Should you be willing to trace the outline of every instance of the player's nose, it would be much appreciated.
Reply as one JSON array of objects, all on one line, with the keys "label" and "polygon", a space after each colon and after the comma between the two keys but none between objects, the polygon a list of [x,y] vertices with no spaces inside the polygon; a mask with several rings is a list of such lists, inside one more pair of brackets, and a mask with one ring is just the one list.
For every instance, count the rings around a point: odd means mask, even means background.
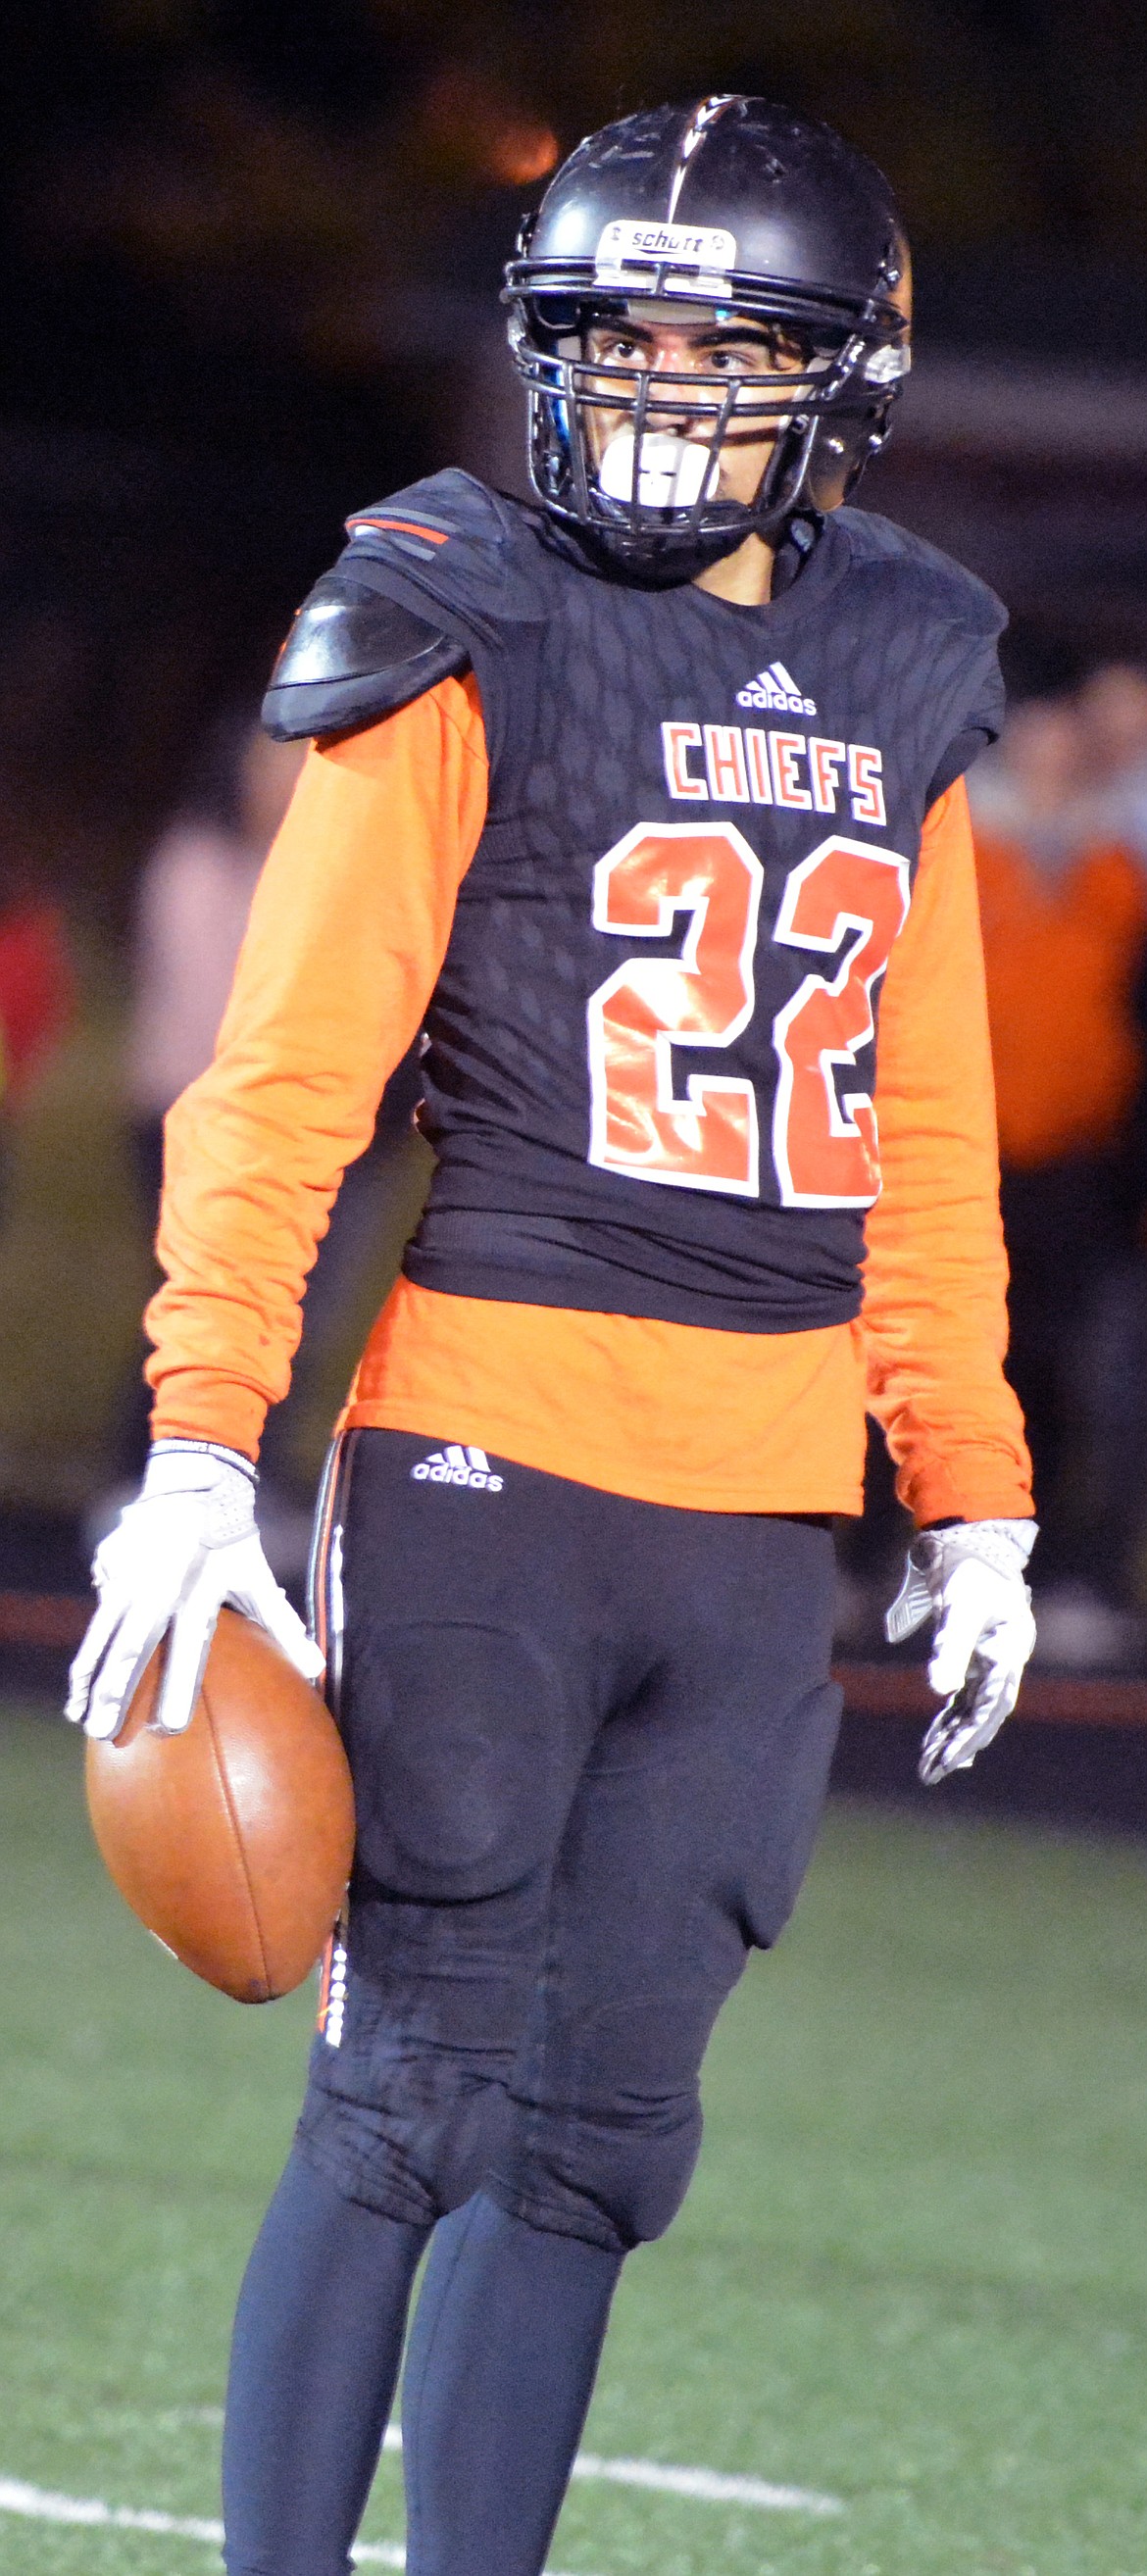
[{"label": "player's nose", "polygon": [[697,364],[688,347],[673,341],[667,341],[659,344],[651,354],[649,371],[656,381],[650,397],[650,407],[655,412],[658,429],[665,432],[683,434],[700,413],[712,407],[699,388],[694,389],[689,382]]},{"label": "player's nose", "polygon": [[674,339],[669,338],[658,341],[650,354],[649,363],[653,372],[658,374],[686,378],[696,369],[696,360],[688,345]]}]

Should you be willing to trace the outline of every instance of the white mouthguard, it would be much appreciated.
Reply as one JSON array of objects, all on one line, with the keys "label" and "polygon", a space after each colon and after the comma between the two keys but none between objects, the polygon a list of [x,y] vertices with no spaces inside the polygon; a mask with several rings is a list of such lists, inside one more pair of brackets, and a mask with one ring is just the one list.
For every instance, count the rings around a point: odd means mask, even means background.
[{"label": "white mouthguard", "polygon": [[[645,432],[641,440],[636,497],[642,507],[687,509],[695,503],[715,463],[706,446],[668,434]],[[634,432],[627,428],[617,431],[605,449],[598,471],[599,488],[609,497],[628,503],[633,495]]]}]

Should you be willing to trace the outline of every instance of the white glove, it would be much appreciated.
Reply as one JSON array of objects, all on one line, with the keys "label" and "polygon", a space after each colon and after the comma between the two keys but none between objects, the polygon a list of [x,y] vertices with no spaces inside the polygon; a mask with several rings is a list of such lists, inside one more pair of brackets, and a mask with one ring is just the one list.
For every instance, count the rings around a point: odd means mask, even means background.
[{"label": "white glove", "polygon": [[904,1582],[884,1621],[888,1642],[900,1643],[933,1616],[938,1620],[928,1670],[929,1685],[944,1701],[924,1736],[918,1776],[933,1786],[954,1770],[970,1767],[978,1751],[991,1742],[1015,1705],[1022,1676],[1037,1635],[1024,1573],[1038,1530],[1034,1520],[990,1520],[919,1532],[909,1549]]},{"label": "white glove", "polygon": [[100,1601],[71,1669],[65,1715],[96,1739],[115,1738],[145,1668],[166,1630],[172,1630],[155,1723],[165,1732],[182,1733],[191,1720],[219,1609],[226,1602],[266,1629],[305,1678],[318,1681],[324,1660],[271,1573],[256,1530],[254,1507],[256,1475],[250,1461],[223,1446],[175,1439],[155,1444],[140,1493],[98,1548],[91,1570]]}]

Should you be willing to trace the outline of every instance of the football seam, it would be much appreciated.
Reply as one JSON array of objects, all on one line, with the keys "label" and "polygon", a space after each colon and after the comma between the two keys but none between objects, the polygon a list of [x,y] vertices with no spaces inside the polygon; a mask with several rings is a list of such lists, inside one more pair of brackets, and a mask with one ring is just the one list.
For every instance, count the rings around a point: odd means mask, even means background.
[{"label": "football seam", "polygon": [[273,1994],[273,1988],[257,1906],[229,1780],[207,1693],[205,1674],[201,1695],[208,1724],[213,1754],[226,1812],[238,1855],[243,1882],[246,1889],[255,1936],[255,1940],[268,1998]]}]

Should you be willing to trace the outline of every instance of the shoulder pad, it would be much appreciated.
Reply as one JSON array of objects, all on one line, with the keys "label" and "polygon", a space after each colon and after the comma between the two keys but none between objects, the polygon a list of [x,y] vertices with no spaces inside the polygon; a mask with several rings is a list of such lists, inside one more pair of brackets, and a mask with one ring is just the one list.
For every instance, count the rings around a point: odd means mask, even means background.
[{"label": "shoulder pad", "polygon": [[369,724],[413,701],[447,676],[464,671],[469,660],[464,646],[440,627],[339,566],[320,580],[301,608],[279,656],[263,703],[262,722],[274,739],[282,741],[348,730]]},{"label": "shoulder pad", "polygon": [[355,514],[347,522],[349,542],[334,568],[315,587],[299,613],[275,668],[263,707],[263,723],[276,740],[360,727],[408,703],[444,677],[465,670],[475,654],[496,653],[505,623],[539,622],[547,613],[554,575],[537,533],[538,513],[451,468]]},{"label": "shoulder pad", "polygon": [[913,577],[923,604],[931,605],[935,613],[976,633],[996,637],[1007,622],[1007,612],[995,593],[981,580],[942,551],[875,512],[847,506],[832,515],[846,527],[856,565],[882,564]]},{"label": "shoulder pad", "polygon": [[340,561],[340,569],[370,568],[365,577],[410,601],[432,601],[455,631],[494,645],[500,624],[539,621],[549,612],[554,579],[551,558],[539,540],[540,513],[506,495],[498,494],[461,470],[448,469],[350,517],[347,523],[350,545]]}]

